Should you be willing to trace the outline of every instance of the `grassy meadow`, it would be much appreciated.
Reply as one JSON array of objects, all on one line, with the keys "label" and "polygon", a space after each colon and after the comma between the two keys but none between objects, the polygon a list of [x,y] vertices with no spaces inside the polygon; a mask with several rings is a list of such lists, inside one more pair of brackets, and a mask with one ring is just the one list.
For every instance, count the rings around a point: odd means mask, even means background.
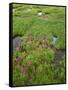
[{"label": "grassy meadow", "polygon": [[[31,5],[17,4],[13,4],[13,23],[13,39],[19,36],[21,40],[21,42],[20,46],[19,46],[13,50],[13,82],[13,86],[17,86],[32,85],[49,84],[65,83],[65,7],[47,6]],[[54,46],[53,43],[53,37],[56,36],[57,38]],[[64,52],[63,55],[62,54],[61,56],[62,52]],[[43,14],[40,14],[41,13]]]}]

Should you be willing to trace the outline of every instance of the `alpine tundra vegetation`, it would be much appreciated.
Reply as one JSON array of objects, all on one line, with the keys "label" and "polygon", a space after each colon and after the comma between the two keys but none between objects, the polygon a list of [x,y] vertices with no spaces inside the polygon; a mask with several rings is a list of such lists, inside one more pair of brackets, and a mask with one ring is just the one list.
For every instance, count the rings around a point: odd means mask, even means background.
[{"label": "alpine tundra vegetation", "polygon": [[13,86],[17,86],[32,85],[49,84],[56,84],[65,83],[65,7],[48,6],[40,5],[33,5],[17,4],[13,4],[12,16],[13,16],[13,51]]}]

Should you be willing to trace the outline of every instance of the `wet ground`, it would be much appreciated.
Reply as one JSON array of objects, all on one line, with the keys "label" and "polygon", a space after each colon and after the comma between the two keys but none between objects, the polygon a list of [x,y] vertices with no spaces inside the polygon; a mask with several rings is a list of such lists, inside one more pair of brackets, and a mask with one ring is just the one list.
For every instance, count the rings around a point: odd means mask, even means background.
[{"label": "wet ground", "polygon": [[65,59],[63,58],[65,54],[65,50],[61,50],[59,49],[60,50],[55,50],[55,61],[54,61],[56,64],[61,61]]},{"label": "wet ground", "polygon": [[21,42],[21,40],[19,36],[17,38],[16,36],[13,40],[13,49],[15,49],[20,46]]}]

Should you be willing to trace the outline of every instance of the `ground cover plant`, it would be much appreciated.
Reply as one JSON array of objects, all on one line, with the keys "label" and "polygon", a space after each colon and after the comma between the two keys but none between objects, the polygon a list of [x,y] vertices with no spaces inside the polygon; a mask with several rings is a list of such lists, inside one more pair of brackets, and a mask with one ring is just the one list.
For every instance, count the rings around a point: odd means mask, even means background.
[{"label": "ground cover plant", "polygon": [[32,85],[49,84],[57,84],[65,83],[65,48],[65,7],[48,6],[32,5],[17,4],[13,4],[12,14],[13,16],[13,39],[16,44],[17,45],[17,41],[18,42],[20,41],[15,40],[18,36],[21,42],[16,46],[13,50],[13,61],[12,59],[13,65],[13,86],[17,86]]}]

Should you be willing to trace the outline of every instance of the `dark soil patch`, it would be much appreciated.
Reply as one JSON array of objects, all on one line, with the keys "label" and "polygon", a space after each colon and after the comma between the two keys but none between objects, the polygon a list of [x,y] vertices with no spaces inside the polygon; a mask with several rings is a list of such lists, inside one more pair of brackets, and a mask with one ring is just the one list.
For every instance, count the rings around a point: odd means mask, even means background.
[{"label": "dark soil patch", "polygon": [[24,35],[20,34],[16,34],[13,36],[13,40],[14,39],[17,37],[22,37]]},{"label": "dark soil patch", "polygon": [[63,56],[65,55],[65,50],[58,49],[60,50],[54,49],[55,53],[54,60],[54,64],[58,64],[59,62],[64,60]]}]

